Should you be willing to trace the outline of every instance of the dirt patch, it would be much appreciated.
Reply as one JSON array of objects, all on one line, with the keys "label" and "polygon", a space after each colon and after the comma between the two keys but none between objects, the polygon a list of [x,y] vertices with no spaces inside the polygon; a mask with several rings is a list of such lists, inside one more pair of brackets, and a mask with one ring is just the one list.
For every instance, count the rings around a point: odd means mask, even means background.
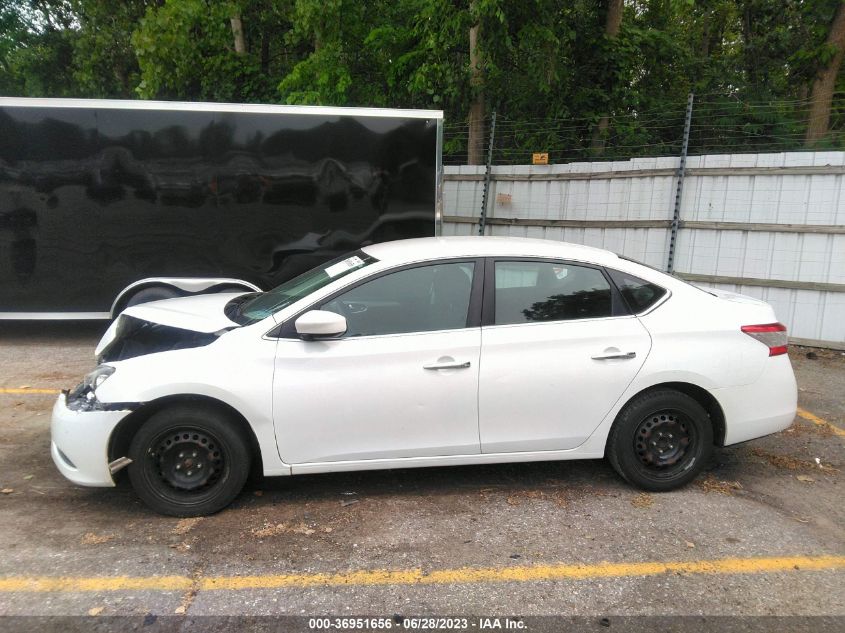
[{"label": "dirt patch", "polygon": [[171,544],[170,547],[175,550],[181,553],[189,552],[192,548],[195,541],[194,539],[183,541],[177,544]]},{"label": "dirt patch", "polygon": [[638,508],[648,508],[654,506],[654,500],[653,496],[647,493],[640,493],[631,499],[631,506]]},{"label": "dirt patch", "polygon": [[[314,534],[319,530],[304,523],[300,523],[291,525],[285,523],[275,524],[265,524],[264,527],[251,530],[251,534],[257,538],[267,538],[289,533],[298,534],[309,536]],[[318,529],[323,533],[331,533],[334,528],[326,526]]]},{"label": "dirt patch", "polygon": [[196,525],[202,521],[202,517],[196,517],[194,518],[187,518],[179,520],[174,528],[171,532],[174,535],[184,535],[193,529]]},{"label": "dirt patch", "polygon": [[711,474],[696,480],[696,486],[706,493],[715,493],[727,495],[731,495],[736,491],[742,489],[742,485],[737,481],[730,481],[720,480]]},{"label": "dirt patch", "polygon": [[568,501],[568,497],[566,491],[563,489],[557,489],[552,492],[551,497],[556,505],[561,508],[567,507]]},{"label": "dirt patch", "polygon": [[515,506],[521,505],[522,499],[532,499],[537,500],[546,498],[546,494],[540,490],[525,490],[509,495],[506,500],[508,505]]},{"label": "dirt patch", "polygon": [[116,536],[109,534],[97,534],[89,532],[83,535],[80,542],[84,545],[99,545],[107,543],[113,540]]},{"label": "dirt patch", "polygon": [[[524,501],[537,500],[541,500],[553,502],[559,507],[566,507],[568,502],[568,497],[565,489],[561,488],[551,488],[544,490],[537,489],[529,490],[524,490],[513,492],[506,497],[506,503],[511,506],[520,506]],[[481,489],[480,494],[485,501],[489,501],[490,493],[500,491],[496,489]]]},{"label": "dirt patch", "polygon": [[771,465],[777,468],[793,471],[800,470],[807,470],[820,471],[828,474],[840,471],[832,465],[819,462],[811,462],[799,459],[788,455],[772,453],[759,448],[755,448],[750,451],[754,455],[762,458]]},{"label": "dirt patch", "polygon": [[842,363],[845,359],[845,352],[831,349],[789,345],[789,355],[791,359],[800,358],[810,360],[821,360]]},{"label": "dirt patch", "polygon": [[251,530],[252,535],[258,538],[267,538],[280,535],[286,533],[288,529],[285,524],[277,524],[275,525],[266,525],[265,527]]},{"label": "dirt patch", "polygon": [[829,425],[818,425],[810,423],[806,423],[795,421],[792,426],[780,433],[788,437],[801,437],[809,435],[821,437],[831,437],[835,435],[834,429]]}]

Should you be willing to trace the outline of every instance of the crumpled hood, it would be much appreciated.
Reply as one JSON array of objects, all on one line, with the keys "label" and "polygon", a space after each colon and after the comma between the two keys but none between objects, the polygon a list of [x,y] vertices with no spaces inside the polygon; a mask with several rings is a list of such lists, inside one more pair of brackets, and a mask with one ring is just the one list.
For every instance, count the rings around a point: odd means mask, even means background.
[{"label": "crumpled hood", "polygon": [[107,330],[96,347],[95,356],[99,357],[126,328],[128,322],[143,322],[180,330],[190,333],[212,334],[241,326],[224,315],[224,305],[244,292],[197,295],[150,302],[127,308],[118,316]]}]

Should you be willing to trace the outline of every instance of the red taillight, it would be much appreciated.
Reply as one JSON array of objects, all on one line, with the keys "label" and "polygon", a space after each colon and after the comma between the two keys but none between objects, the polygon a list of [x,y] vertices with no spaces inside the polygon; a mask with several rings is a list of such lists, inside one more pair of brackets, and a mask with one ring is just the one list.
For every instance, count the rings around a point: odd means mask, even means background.
[{"label": "red taillight", "polygon": [[742,331],[765,345],[769,348],[769,356],[783,355],[787,353],[788,342],[787,329],[782,323],[771,323],[773,324],[751,325],[741,326]]}]

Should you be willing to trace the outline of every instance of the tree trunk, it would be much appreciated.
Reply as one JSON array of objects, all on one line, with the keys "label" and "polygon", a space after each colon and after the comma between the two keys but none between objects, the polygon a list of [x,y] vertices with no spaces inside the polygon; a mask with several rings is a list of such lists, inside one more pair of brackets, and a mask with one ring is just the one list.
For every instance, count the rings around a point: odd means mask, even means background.
[{"label": "tree trunk", "polygon": [[260,62],[262,73],[266,75],[269,75],[270,57],[270,43],[268,34],[266,29],[262,30],[261,45],[261,57]]},{"label": "tree trunk", "polygon": [[750,88],[755,91],[759,89],[758,57],[759,53],[756,49],[756,37],[754,29],[754,25],[757,23],[758,17],[755,12],[755,7],[748,3],[744,7],[742,13],[742,37],[743,43],[742,47],[744,63],[744,67],[748,83]]},{"label": "tree trunk", "polygon": [[240,13],[235,13],[230,19],[234,42],[234,48],[236,53],[240,55],[245,54],[246,50],[242,21]]},{"label": "tree trunk", "polygon": [[[621,26],[623,11],[623,0],[608,0],[605,30],[605,36],[610,40],[615,40],[618,36]],[[593,132],[591,147],[592,153],[598,155],[602,154],[604,150],[606,133],[609,128],[609,115],[605,114],[600,119]],[[612,79],[606,83],[606,93],[612,91]]]},{"label": "tree trunk", "polygon": [[620,31],[623,12],[623,0],[609,0],[607,13],[605,34],[611,38],[616,38]]},{"label": "tree trunk", "polygon": [[474,24],[469,31],[470,61],[470,84],[473,96],[469,111],[468,152],[468,164],[475,165],[484,164],[484,115],[485,109],[483,89],[483,77],[481,65],[482,60],[478,46],[478,38],[479,24]]},{"label": "tree trunk", "polygon": [[807,146],[813,145],[824,139],[828,132],[830,120],[832,100],[837,77],[845,55],[845,2],[841,2],[831,25],[827,40],[827,44],[836,48],[836,52],[826,64],[818,69],[812,88],[809,120],[805,140]]}]

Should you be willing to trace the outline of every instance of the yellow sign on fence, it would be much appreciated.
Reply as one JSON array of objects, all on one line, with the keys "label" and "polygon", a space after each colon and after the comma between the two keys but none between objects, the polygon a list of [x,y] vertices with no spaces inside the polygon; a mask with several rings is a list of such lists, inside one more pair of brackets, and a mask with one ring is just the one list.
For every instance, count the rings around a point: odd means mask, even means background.
[{"label": "yellow sign on fence", "polygon": [[532,164],[537,165],[547,165],[549,161],[547,152],[541,153],[532,153]]}]

